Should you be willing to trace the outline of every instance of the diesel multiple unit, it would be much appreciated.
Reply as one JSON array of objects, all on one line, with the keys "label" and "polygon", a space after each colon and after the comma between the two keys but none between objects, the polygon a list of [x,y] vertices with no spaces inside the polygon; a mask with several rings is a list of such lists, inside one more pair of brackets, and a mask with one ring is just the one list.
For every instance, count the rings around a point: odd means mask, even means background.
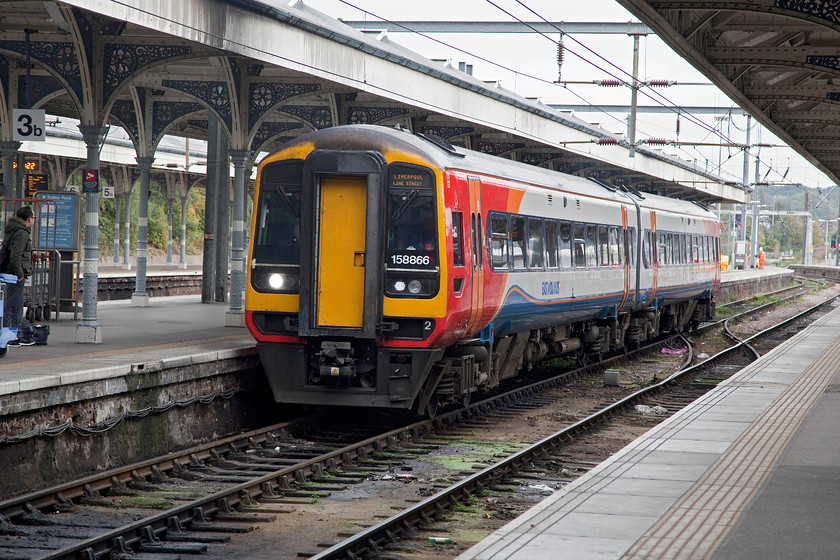
[{"label": "diesel multiple unit", "polygon": [[330,128],[300,137],[260,162],[257,178],[246,291],[246,318],[277,402],[412,409],[422,414],[434,414],[440,404],[467,403],[474,392],[488,389],[547,357],[566,355],[584,362],[638,344],[666,332],[682,330],[712,317],[720,277],[719,220],[699,204],[651,195],[455,147],[440,139],[391,128],[359,125]]}]

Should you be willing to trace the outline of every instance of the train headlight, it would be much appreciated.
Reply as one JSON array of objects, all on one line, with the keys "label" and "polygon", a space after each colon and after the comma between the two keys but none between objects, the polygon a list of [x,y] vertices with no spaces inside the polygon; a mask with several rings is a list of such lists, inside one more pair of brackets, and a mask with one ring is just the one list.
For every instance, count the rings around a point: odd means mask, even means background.
[{"label": "train headlight", "polygon": [[399,273],[391,275],[386,273],[385,294],[392,297],[413,298],[428,298],[433,297],[437,294],[439,287],[439,280],[436,275],[428,274],[423,277],[417,278],[404,273]]},{"label": "train headlight", "polygon": [[257,270],[252,273],[252,282],[253,286],[257,291],[264,292],[287,293],[298,293],[299,283],[299,276],[297,272],[270,270]]},{"label": "train headlight", "polygon": [[281,290],[284,286],[286,276],[282,274],[273,273],[268,276],[268,283],[269,287],[275,290]]}]

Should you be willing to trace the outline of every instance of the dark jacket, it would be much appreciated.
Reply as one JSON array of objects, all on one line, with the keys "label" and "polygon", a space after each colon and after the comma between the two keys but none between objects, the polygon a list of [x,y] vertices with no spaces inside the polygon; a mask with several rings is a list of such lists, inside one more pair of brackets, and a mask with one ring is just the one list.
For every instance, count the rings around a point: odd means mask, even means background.
[{"label": "dark jacket", "polygon": [[20,278],[28,277],[32,274],[31,243],[30,230],[22,220],[14,216],[7,221],[5,228],[4,241],[9,240],[9,250],[10,256],[8,264],[3,272],[8,274],[12,274]]}]

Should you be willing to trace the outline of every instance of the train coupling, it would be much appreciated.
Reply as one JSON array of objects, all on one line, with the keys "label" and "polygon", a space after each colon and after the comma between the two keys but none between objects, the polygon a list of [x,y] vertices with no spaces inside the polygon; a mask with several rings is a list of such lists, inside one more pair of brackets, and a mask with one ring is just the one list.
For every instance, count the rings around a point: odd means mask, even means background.
[{"label": "train coupling", "polygon": [[321,344],[321,351],[315,355],[316,358],[320,364],[319,369],[319,373],[321,377],[330,377],[334,378],[339,377],[350,378],[355,376],[357,372],[356,363],[354,356],[355,351],[350,342],[334,341],[323,341]]}]

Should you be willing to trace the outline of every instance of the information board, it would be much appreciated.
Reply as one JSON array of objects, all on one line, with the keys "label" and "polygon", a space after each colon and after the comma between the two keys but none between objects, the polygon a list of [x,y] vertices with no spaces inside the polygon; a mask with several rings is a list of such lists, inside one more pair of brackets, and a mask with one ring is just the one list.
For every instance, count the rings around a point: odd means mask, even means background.
[{"label": "information board", "polygon": [[49,189],[47,173],[29,173],[26,175],[27,193],[27,197],[33,197],[37,191],[47,190]]},{"label": "information board", "polygon": [[72,192],[49,191],[36,193],[35,198],[44,202],[39,204],[38,219],[36,225],[37,231],[33,237],[37,242],[36,249],[51,249],[73,251],[79,251],[80,229],[80,215],[81,199],[79,194]]}]

